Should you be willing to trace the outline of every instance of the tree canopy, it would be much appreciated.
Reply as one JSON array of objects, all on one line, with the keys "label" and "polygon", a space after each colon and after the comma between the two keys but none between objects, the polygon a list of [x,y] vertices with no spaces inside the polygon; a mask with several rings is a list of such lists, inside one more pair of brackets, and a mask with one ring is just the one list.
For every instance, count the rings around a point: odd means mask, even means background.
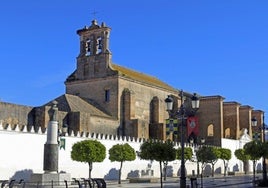
[{"label": "tree canopy", "polygon": [[217,160],[218,158],[218,157],[214,151],[216,151],[212,148],[214,147],[208,146],[204,146],[200,148],[197,152],[197,157],[198,161],[200,161],[202,163],[211,163]]},{"label": "tree canopy", "polygon": [[[191,160],[193,155],[193,151],[192,148],[188,147],[185,147],[184,150],[184,159],[187,160]],[[182,152],[181,148],[178,148],[177,150],[177,154],[176,158],[179,160],[181,160],[182,153],[180,152]]]},{"label": "tree canopy", "polygon": [[106,155],[106,149],[104,145],[98,141],[96,140],[84,140],[74,144],[72,147],[71,156],[72,160],[80,162],[83,162],[88,163],[89,167],[89,178],[91,178],[92,164],[94,162],[101,162],[105,159]]},{"label": "tree canopy", "polygon": [[231,159],[232,155],[231,150],[226,148],[218,148],[220,152],[219,159],[222,159],[224,161],[229,161]]},{"label": "tree canopy", "polygon": [[245,162],[249,160],[250,158],[250,156],[249,155],[245,153],[245,149],[241,148],[241,149],[234,150],[236,151],[234,153],[237,159],[243,161],[241,162]]},{"label": "tree canopy", "polygon": [[116,162],[132,161],[136,159],[136,153],[134,149],[127,143],[125,144],[117,144],[113,146],[112,147],[109,151],[109,159],[112,161],[110,162],[118,161]]},{"label": "tree canopy", "polygon": [[260,141],[252,141],[250,142],[249,142],[244,145],[245,153],[249,155],[250,156],[250,160],[251,160],[255,161],[259,159],[263,156],[264,156],[264,154],[263,143]]}]

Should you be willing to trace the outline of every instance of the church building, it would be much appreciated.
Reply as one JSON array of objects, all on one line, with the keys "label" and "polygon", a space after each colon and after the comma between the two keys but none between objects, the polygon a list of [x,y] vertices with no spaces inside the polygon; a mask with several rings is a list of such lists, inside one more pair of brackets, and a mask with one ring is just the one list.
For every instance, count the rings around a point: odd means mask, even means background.
[{"label": "church building", "polygon": [[[0,118],[3,130],[10,126],[12,130],[17,126],[22,130],[41,132],[45,133],[49,120],[49,110],[53,101],[57,101],[59,112],[59,127],[67,126],[69,135],[84,135],[94,134],[124,136],[129,137],[149,139],[161,139],[165,140],[169,138],[180,140],[181,132],[179,131],[171,136],[167,132],[168,125],[166,125],[166,120],[170,118],[166,108],[165,98],[171,95],[175,103],[174,112],[178,111],[181,100],[179,96],[180,90],[173,87],[153,76],[147,75],[121,66],[113,63],[111,50],[109,49],[110,35],[111,29],[104,23],[98,24],[96,20],[92,20],[91,25],[78,30],[77,33],[80,39],[78,45],[80,48],[74,72],[69,75],[64,83],[66,87],[66,93],[58,97],[39,107],[32,107],[0,102]],[[255,116],[261,123],[264,112],[260,110],[253,110],[253,107],[239,104],[238,102],[225,102],[223,97],[219,95],[207,96],[203,96],[199,93],[200,107],[194,115],[197,120],[196,125],[198,130],[189,134],[187,127],[184,127],[186,140],[193,138],[197,144],[201,138],[205,139],[207,144],[211,144],[221,146],[221,138],[239,139],[245,128],[252,137],[251,119]],[[193,95],[191,92],[184,92],[184,96],[183,100],[186,108],[186,111],[190,109],[190,100]],[[180,123],[178,122],[178,129],[180,129]]]}]

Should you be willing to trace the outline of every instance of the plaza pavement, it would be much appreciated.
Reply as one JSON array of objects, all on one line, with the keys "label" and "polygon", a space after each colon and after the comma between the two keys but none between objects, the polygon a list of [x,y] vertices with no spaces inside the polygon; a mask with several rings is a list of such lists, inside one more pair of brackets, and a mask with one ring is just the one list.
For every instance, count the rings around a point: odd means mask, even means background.
[{"label": "plaza pavement", "polygon": [[[225,176],[220,176],[212,178],[213,177],[207,177],[203,178],[203,188],[225,187],[234,188],[251,188],[253,187],[252,180],[252,175],[244,175],[240,176],[229,176],[223,177]],[[129,181],[123,181],[120,185],[115,181],[107,181],[107,188],[156,188],[160,187],[160,183],[159,181],[154,183],[129,183]],[[179,178],[169,178],[165,181],[163,181],[163,188],[179,188]],[[187,186],[189,186],[189,188],[191,188],[191,184],[190,179],[187,178]],[[200,188],[201,186],[201,180],[202,179],[198,178],[198,187]],[[257,179],[262,177],[261,176],[257,176]]]}]

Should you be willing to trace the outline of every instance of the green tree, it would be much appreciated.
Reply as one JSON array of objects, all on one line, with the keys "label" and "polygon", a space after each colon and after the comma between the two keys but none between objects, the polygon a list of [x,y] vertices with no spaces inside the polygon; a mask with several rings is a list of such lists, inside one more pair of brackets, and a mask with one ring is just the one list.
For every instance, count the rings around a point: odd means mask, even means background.
[{"label": "green tree", "polygon": [[176,156],[176,150],[174,147],[173,143],[170,141],[163,142],[157,141],[153,142],[155,141],[149,140],[151,141],[144,142],[141,146],[139,155],[141,159],[150,160],[155,160],[159,162],[160,166],[160,180],[161,188],[163,187],[163,183],[162,179],[163,179],[162,167],[162,163],[163,163],[166,161],[171,161],[175,160]]},{"label": "green tree", "polygon": [[125,144],[117,144],[113,146],[109,150],[109,158],[111,162],[118,161],[116,162],[120,162],[119,176],[118,183],[119,184],[121,184],[121,174],[122,170],[123,162],[128,161],[132,161],[136,159],[136,153],[134,149],[128,144],[127,143]]},{"label": "green tree", "polygon": [[206,150],[208,150],[206,146],[201,147],[199,150],[198,149],[196,153],[197,161],[199,161],[201,164],[201,174],[203,174],[203,170],[208,161],[207,158]]},{"label": "green tree", "polygon": [[212,164],[212,177],[214,177],[214,174],[215,168],[214,168],[216,163],[220,157],[221,152],[220,151],[219,149],[221,148],[215,147],[211,147],[212,151],[214,155],[214,157],[211,161],[210,159],[210,163]]},{"label": "green tree", "polygon": [[250,156],[250,160],[254,161],[253,162],[253,178],[255,182],[256,161],[260,159],[261,157],[265,155],[265,153],[263,147],[263,143],[260,141],[255,140],[250,142],[249,142],[244,145],[245,153],[246,154]]},{"label": "green tree", "polygon": [[[184,150],[184,157],[185,161],[190,160],[191,160],[193,155],[193,151],[191,147],[185,147]],[[177,150],[177,154],[176,158],[179,160],[181,160],[181,148],[178,148]]]},{"label": "green tree", "polygon": [[237,159],[242,161],[244,165],[243,164],[244,168],[244,173],[247,174],[248,168],[247,170],[246,165],[248,161],[249,159],[250,161],[250,156],[246,154],[244,149],[242,148],[243,149],[239,149],[235,150],[235,151],[234,153]]},{"label": "green tree", "polygon": [[93,166],[93,162],[101,162],[105,159],[106,155],[106,149],[104,145],[98,141],[96,140],[86,140],[75,143],[72,147],[71,156],[72,160],[80,162],[83,162],[88,163],[89,167],[89,178],[91,178],[91,173]]},{"label": "green tree", "polygon": [[217,149],[221,152],[220,153],[219,159],[223,160],[224,166],[224,176],[226,176],[226,174],[228,162],[231,158],[232,157],[231,150],[226,148],[219,148]]},{"label": "green tree", "polygon": [[201,164],[201,170],[203,175],[203,171],[206,164],[211,163],[212,165],[212,176],[214,176],[214,166],[218,159],[218,153],[219,153],[215,148],[215,147],[208,146],[204,146],[200,148],[197,152],[197,160],[201,162],[202,166]]}]

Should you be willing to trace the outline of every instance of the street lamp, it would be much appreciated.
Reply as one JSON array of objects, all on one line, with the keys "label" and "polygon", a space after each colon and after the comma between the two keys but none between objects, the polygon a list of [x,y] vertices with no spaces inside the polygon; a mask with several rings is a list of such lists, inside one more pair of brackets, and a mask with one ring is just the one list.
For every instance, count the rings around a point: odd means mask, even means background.
[{"label": "street lamp", "polygon": [[[262,174],[263,176],[263,181],[266,185],[267,181],[267,175],[266,164],[266,160],[264,156],[263,155],[263,160],[262,164],[263,170]],[[266,141],[266,137],[265,139],[266,133],[265,135],[266,126],[264,122],[264,113],[263,115],[263,123],[260,128],[261,128],[262,132],[263,135],[261,136],[263,137],[262,142],[265,143]],[[257,121],[256,117],[253,117],[251,121],[252,122],[252,126],[255,127],[257,126]]]},{"label": "street lamp", "polygon": [[[184,144],[185,140],[184,135],[184,128],[183,128],[185,125],[184,121],[186,117],[187,116],[185,107],[184,106],[184,100],[183,102],[184,95],[183,90],[181,90],[179,96],[180,96],[181,104],[179,111],[175,114],[177,118],[181,120],[181,169],[180,184],[180,188],[186,188],[186,178],[185,169],[184,150]],[[173,104],[173,98],[169,95],[165,100],[167,106],[167,110],[169,114],[170,118],[172,116]],[[191,99],[192,100],[191,105],[192,103],[192,109],[194,109],[196,111],[199,107],[199,99],[196,95],[196,93],[195,92]]]}]

